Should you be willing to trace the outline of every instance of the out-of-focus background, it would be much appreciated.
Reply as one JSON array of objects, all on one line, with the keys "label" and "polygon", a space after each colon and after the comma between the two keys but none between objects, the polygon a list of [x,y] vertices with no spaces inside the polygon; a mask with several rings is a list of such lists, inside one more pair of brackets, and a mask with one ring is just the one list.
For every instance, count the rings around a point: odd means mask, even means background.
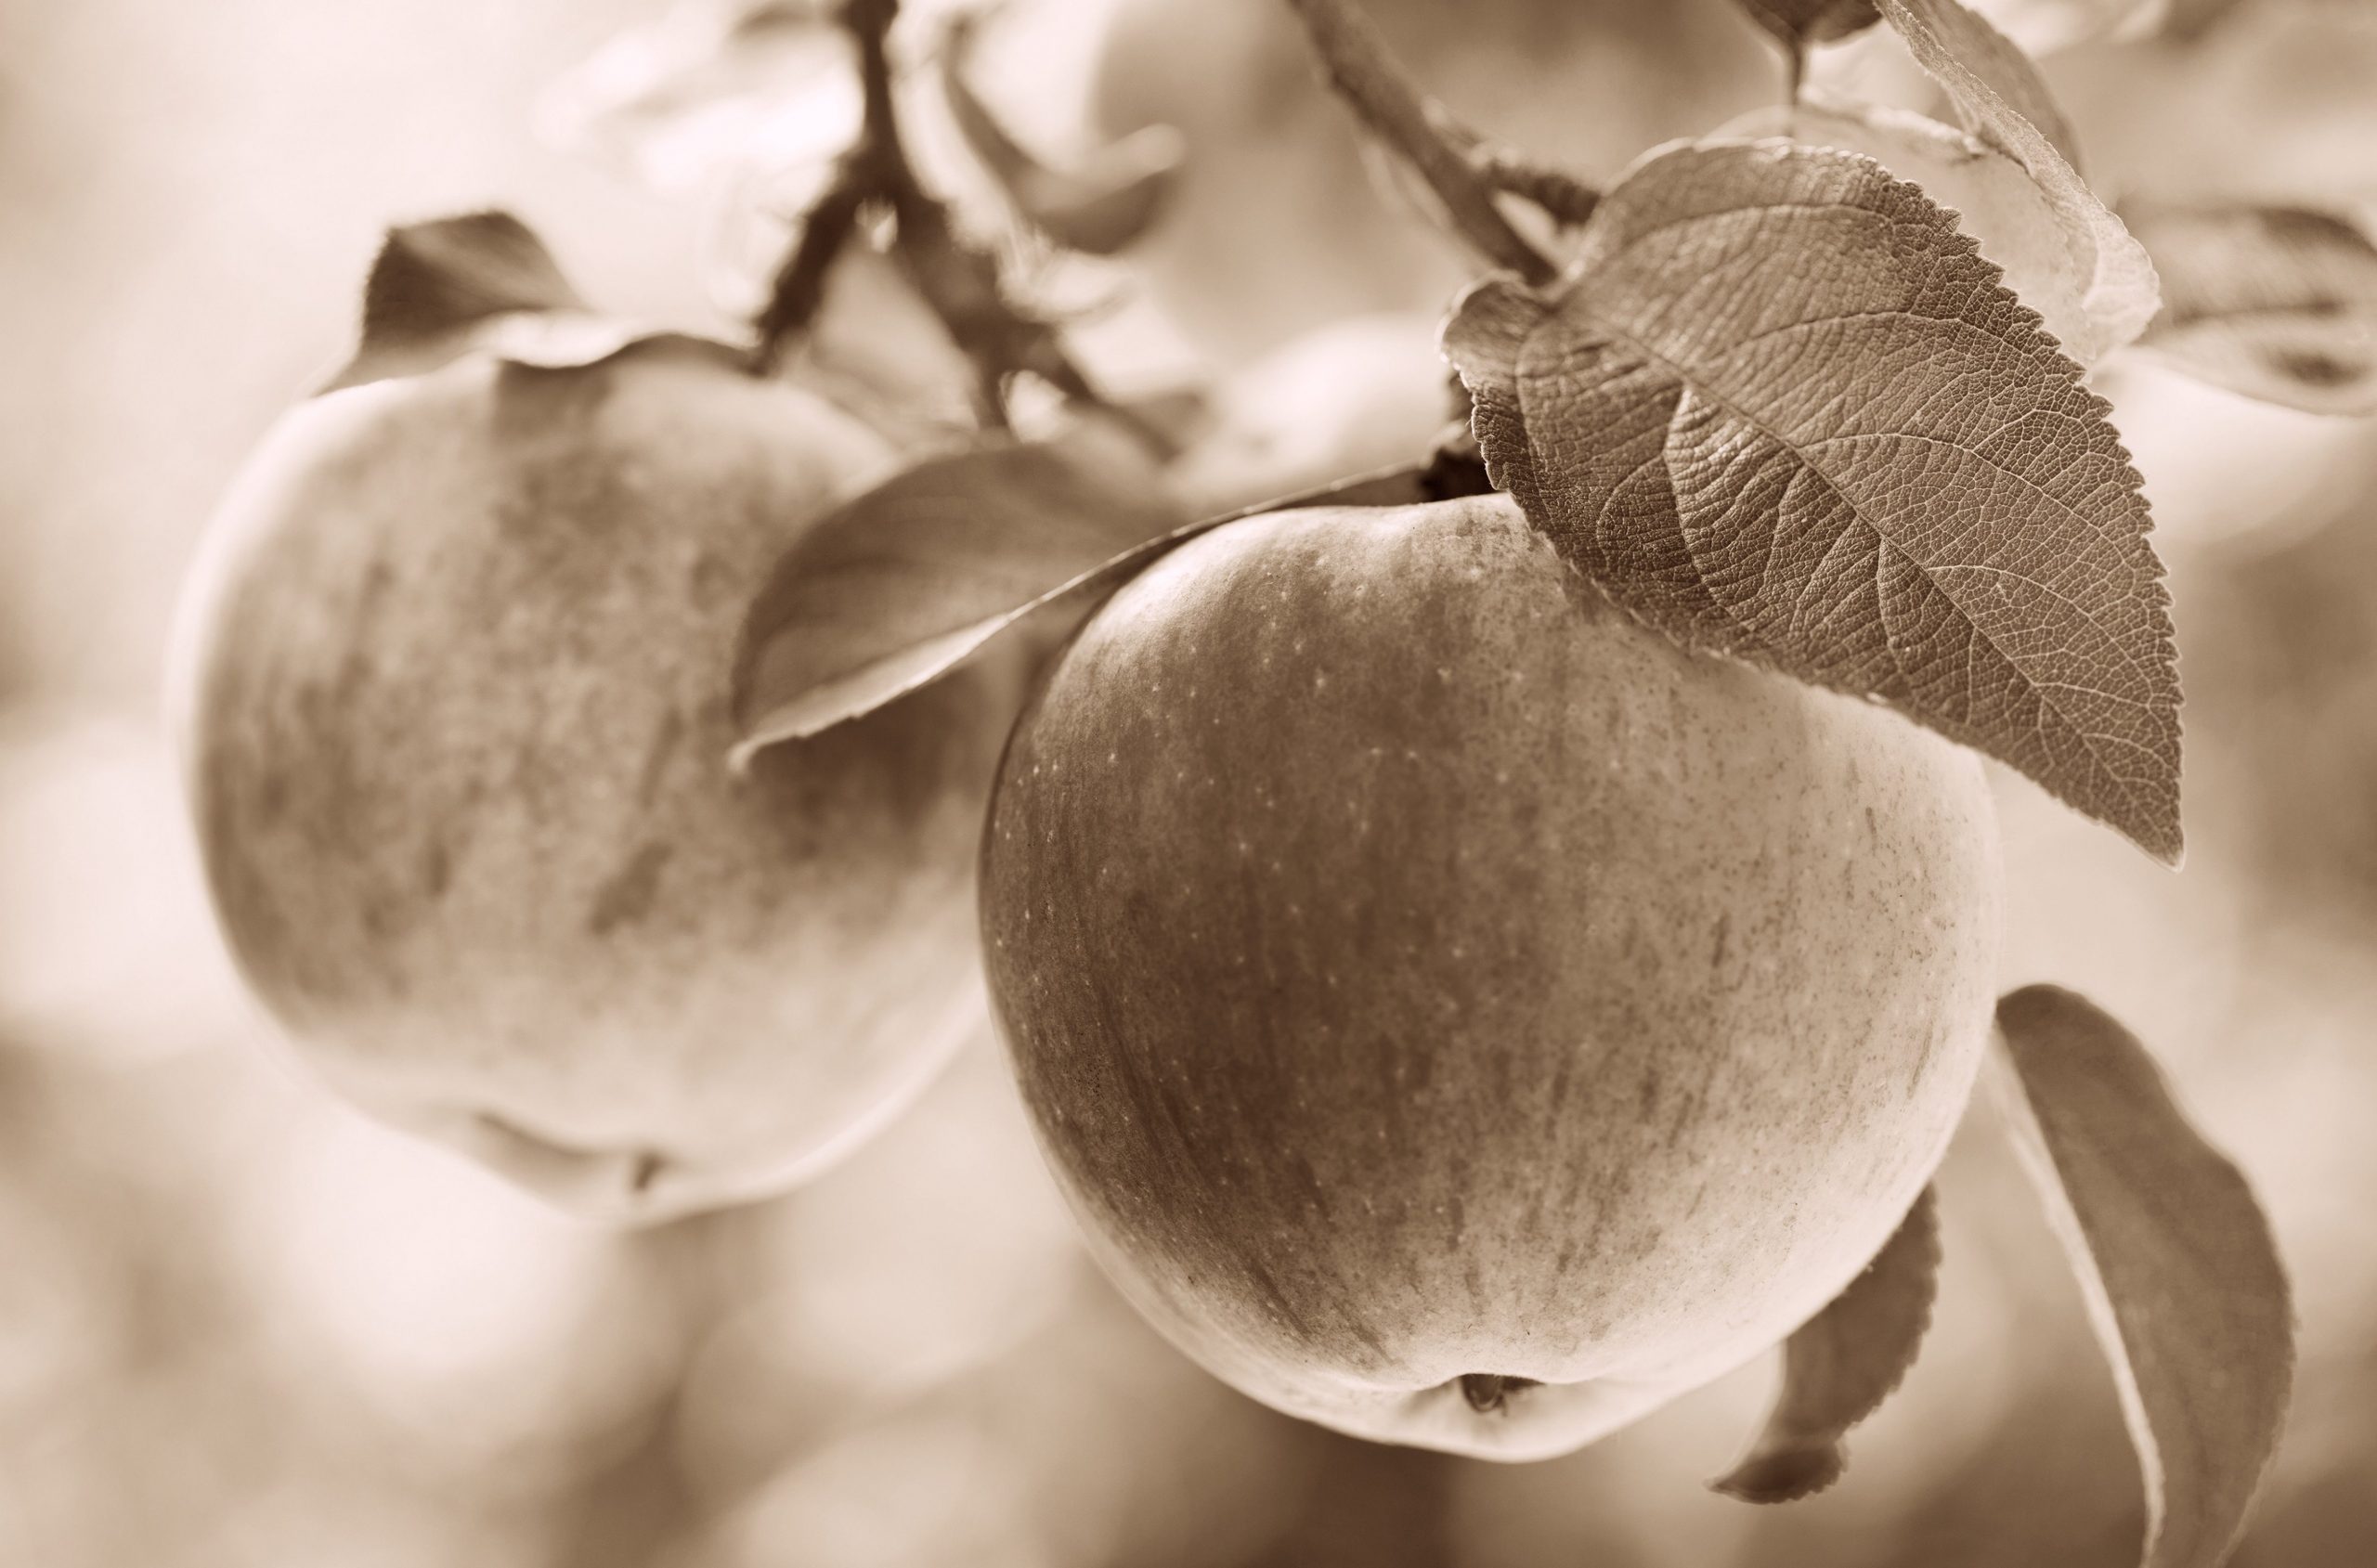
[{"label": "out-of-focus background", "polygon": [[[1817,1500],[1759,1511],[1707,1492],[1760,1416],[1774,1368],[1756,1365],[1575,1458],[1516,1470],[1353,1443],[1272,1415],[1207,1380],[1124,1310],[1073,1243],[987,1035],[908,1118],[814,1186],[779,1201],[630,1236],[580,1227],[452,1158],[364,1121],[279,1062],[224,960],[193,866],[156,695],[175,586],[214,499],[276,412],[337,360],[383,224],[499,201],[533,220],[591,296],[626,314],[700,326],[733,304],[751,188],[812,162],[838,124],[831,93],[787,110],[784,59],[677,102],[655,84],[703,67],[701,15],[646,0],[0,1],[0,1562],[34,1568],[527,1568],[1138,1564],[2055,1565],[2132,1562],[2139,1522],[2136,1467],[2070,1279],[1983,1103],[1942,1175],[1948,1252],[1936,1328],[1909,1383],[1855,1439],[1849,1479]],[[2007,977],[2082,985],[2149,1039],[2202,1124],[2254,1176],[2296,1274],[2305,1362],[2289,1439],[2241,1563],[2305,1568],[2377,1559],[2377,430],[2248,403],[2130,357],[2100,373],[2155,501],[2189,686],[2189,863],[2175,875],[2009,780],[2002,790],[2016,897]],[[1273,47],[1269,0],[1133,0],[1109,50],[1105,0],[1036,0],[991,49],[990,96],[1053,147],[1142,118],[1204,118],[1180,231],[1094,284],[1100,353],[1229,369],[1335,316],[1430,306],[1458,269],[1370,180],[1338,114]],[[2101,183],[2132,193],[2377,200],[2377,28],[2352,7],[2246,3],[2202,41],[2092,42],[2049,60]],[[1643,147],[1772,101],[1776,62],[1722,0],[1375,0],[1388,31],[1463,112],[1605,175]]]}]

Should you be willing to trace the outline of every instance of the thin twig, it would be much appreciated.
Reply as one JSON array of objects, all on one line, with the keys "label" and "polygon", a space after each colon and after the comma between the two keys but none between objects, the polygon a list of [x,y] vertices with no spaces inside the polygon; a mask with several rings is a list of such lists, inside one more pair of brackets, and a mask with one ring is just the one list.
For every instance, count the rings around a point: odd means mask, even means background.
[{"label": "thin twig", "polygon": [[1373,26],[1348,0],[1286,0],[1303,22],[1330,82],[1367,126],[1408,162],[1432,190],[1462,237],[1488,260],[1533,284],[1549,283],[1556,275],[1556,266],[1520,233],[1496,204],[1492,188],[1461,149],[1439,130],[1440,117],[1393,58]]},{"label": "thin twig", "polygon": [[796,243],[777,271],[765,305],[755,320],[754,369],[763,375],[773,373],[783,361],[788,343],[809,327],[822,305],[831,267],[853,235],[871,191],[862,170],[846,162],[828,187],[805,213]]},{"label": "thin twig", "polygon": [[908,157],[898,112],[888,36],[899,15],[900,0],[844,0],[838,18],[855,47],[864,110],[860,135],[825,196],[812,207],[756,322],[760,342],[753,362],[762,371],[778,362],[788,341],[810,324],[822,300],[828,271],[871,206],[890,212],[892,258],[976,368],[975,403],[986,428],[1007,428],[1006,382],[1019,372],[1038,375],[1072,400],[1107,407],[1062,347],[1052,325],[1016,305],[1006,293],[996,255],[960,234],[949,205],[926,189]]}]

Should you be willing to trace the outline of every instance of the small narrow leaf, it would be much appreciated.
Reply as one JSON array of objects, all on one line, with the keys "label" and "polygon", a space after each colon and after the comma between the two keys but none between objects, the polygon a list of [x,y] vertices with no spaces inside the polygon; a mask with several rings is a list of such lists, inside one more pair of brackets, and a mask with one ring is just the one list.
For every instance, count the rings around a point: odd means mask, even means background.
[{"label": "small narrow leaf", "polygon": [[[743,736],[732,759],[739,767],[766,745],[807,736],[874,710],[946,673],[1003,632],[1059,600],[1080,603],[1107,592],[1176,545],[1242,513],[1187,524],[1145,452],[1132,452],[1100,432],[1060,442],[989,446],[922,461],[820,520],[784,557],[747,614],[731,698]],[[1268,511],[1299,504],[1393,505],[1422,499],[1419,469],[1373,475],[1251,510]]]},{"label": "small narrow leaf", "polygon": [[2203,1141],[2173,1101],[2160,1071],[2138,1041],[2085,998],[2051,986],[2032,986],[2001,999],[1997,1023],[2013,1069],[2007,1099],[2019,1148],[2067,1249],[2112,1370],[2146,1484],[2147,1531],[2141,1561],[2150,1568],[2213,1568],[2228,1556],[2279,1441],[2293,1378],[2293,1324],[2289,1285],[2265,1214],[2237,1168]]},{"label": "small narrow leaf", "polygon": [[1941,1253],[1934,1194],[1927,1186],[1901,1225],[1869,1265],[1837,1299],[1787,1339],[1782,1391],[1762,1432],[1743,1459],[1712,1488],[1748,1502],[1772,1503],[1796,1500],[1824,1490],[1845,1471],[1844,1434],[1877,1410],[1911,1369],[1930,1320]]},{"label": "small narrow leaf", "polygon": [[1969,129],[1983,141],[2016,161],[2032,174],[2076,247],[2083,247],[2093,262],[2085,300],[2089,316],[2104,325],[2107,341],[2098,352],[2136,340],[2159,307],[2159,288],[2149,254],[2080,177],[2072,133],[2035,67],[2020,49],[1958,0],[1878,0],[1884,15],[1905,40],[1918,62],[1944,88]]},{"label": "small narrow leaf", "polygon": [[320,390],[329,392],[382,380],[427,372],[467,353],[487,352],[513,362],[550,369],[579,368],[596,363],[634,343],[668,335],[595,314],[567,281],[543,242],[518,218],[505,212],[488,211],[393,227],[388,231],[366,280],[359,343],[353,357]]},{"label": "small narrow leaf", "polygon": [[1910,717],[2004,760],[2168,862],[2180,854],[2178,690],[2166,599],[2136,475],[2098,399],[1942,211],[1866,158],[1773,141],[1671,147],[1637,166],[1595,212],[1564,292],[1543,299],[1505,279],[1481,283],[1457,307],[1444,342],[1477,405],[1473,421],[1489,471],[1558,550],[1618,603],[1684,641],[1760,663],[1821,686],[1882,699]]},{"label": "small narrow leaf", "polygon": [[2336,214],[2286,205],[2133,203],[2124,214],[2155,259],[2163,279],[2166,307],[2140,343],[2194,375],[2241,394],[2317,413],[2377,414],[2377,245],[2347,218]]},{"label": "small narrow leaf", "polygon": [[1176,187],[1187,148],[1179,133],[1168,125],[1151,124],[1097,149],[1070,167],[1054,167],[1021,145],[972,85],[970,68],[977,17],[962,16],[952,22],[941,79],[951,119],[973,153],[1007,194],[1020,216],[1059,246],[1086,254],[1109,256],[1127,248],[1149,230]]},{"label": "small narrow leaf", "polygon": [[1796,50],[1812,45],[1836,42],[1877,24],[1880,19],[1873,0],[1737,0],[1744,9],[1787,47]]}]

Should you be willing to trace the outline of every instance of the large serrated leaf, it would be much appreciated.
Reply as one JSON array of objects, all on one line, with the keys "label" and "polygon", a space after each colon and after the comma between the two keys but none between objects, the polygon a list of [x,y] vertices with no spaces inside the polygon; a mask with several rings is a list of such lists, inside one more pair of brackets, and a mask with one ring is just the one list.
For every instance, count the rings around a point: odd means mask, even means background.
[{"label": "large serrated leaf", "polygon": [[2066,353],[2084,367],[2094,363],[2132,323],[2093,314],[2089,295],[2097,268],[2097,246],[2064,222],[2037,182],[2019,162],[1972,136],[1913,111],[1864,103],[1810,90],[1797,105],[1760,110],[1727,125],[1720,134],[1729,137],[1781,136],[1868,155],[1957,214],[1959,227],[1975,239],[1982,254],[2004,271],[2004,284],[2040,317]]},{"label": "large serrated leaf", "polygon": [[2377,243],[2343,214],[2283,204],[2130,202],[2123,213],[2155,259],[2163,279],[2166,308],[2139,343],[2197,377],[2247,395],[2316,413],[2377,414]]},{"label": "large serrated leaf", "polygon": [[1958,0],[1878,0],[1882,11],[1921,65],[1943,88],[1968,126],[1980,139],[2016,161],[2032,175],[2076,247],[2084,247],[2092,263],[2085,298],[2089,316],[2103,326],[2104,342],[2079,346],[2087,358],[2136,339],[2159,307],[2159,285],[2149,255],[2082,179],[2072,131],[2033,62],[2014,44]]},{"label": "large serrated leaf", "polygon": [[1870,696],[2008,763],[2168,862],[2178,858],[2179,695],[2167,604],[2137,480],[2098,400],[1941,209],[1867,159],[1774,141],[1682,145],[1654,155],[1608,194],[1590,224],[1565,290],[1546,299],[1504,279],[1482,283],[1457,306],[1445,343],[1476,401],[1474,426],[1490,472],[1564,554],[1621,605],[1688,642],[1757,661],[1822,686]]},{"label": "large serrated leaf", "polygon": [[1912,1367],[1930,1321],[1941,1256],[1936,1202],[1928,1186],[1883,1250],[1843,1292],[1786,1341],[1783,1388],[1763,1429],[1745,1458],[1712,1487],[1747,1502],[1770,1503],[1797,1500],[1827,1488],[1846,1471],[1843,1437],[1895,1391]]},{"label": "large serrated leaf", "polygon": [[2031,986],[2003,998],[1998,1010],[1999,1033],[2014,1069],[2007,1099],[2019,1147],[2075,1267],[2097,1334],[2110,1359],[2146,1485],[2147,1531],[2141,1561],[2150,1568],[2212,1568],[2227,1557],[2278,1443],[2293,1384],[2293,1327],[2290,1288],[2265,1215],[2241,1173],[2189,1125],[2142,1044],[2085,997],[2050,986]]}]

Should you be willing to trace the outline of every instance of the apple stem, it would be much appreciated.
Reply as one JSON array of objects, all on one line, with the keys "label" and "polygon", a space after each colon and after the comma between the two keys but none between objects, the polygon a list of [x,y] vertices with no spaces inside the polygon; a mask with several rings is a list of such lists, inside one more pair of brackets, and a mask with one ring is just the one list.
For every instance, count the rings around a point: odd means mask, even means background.
[{"label": "apple stem", "polygon": [[908,156],[896,106],[887,35],[899,15],[900,0],[844,0],[838,18],[855,45],[864,105],[861,131],[826,191],[811,208],[755,321],[754,369],[764,374],[776,369],[821,305],[833,263],[875,211],[890,217],[891,256],[978,369],[977,411],[986,429],[1007,429],[1007,385],[1017,373],[1034,374],[1070,400],[1112,410],[1060,345],[1055,326],[1020,309],[1007,295],[996,253],[961,235],[949,205],[926,188]]},{"label": "apple stem", "polygon": [[1425,96],[1391,55],[1373,24],[1348,0],[1286,0],[1301,19],[1330,83],[1367,127],[1410,165],[1435,196],[1460,236],[1487,259],[1533,285],[1547,284],[1558,275],[1555,264],[1523,236],[1495,201],[1496,183],[1483,173],[1467,149],[1482,146],[1482,138],[1457,127],[1447,110]]}]

